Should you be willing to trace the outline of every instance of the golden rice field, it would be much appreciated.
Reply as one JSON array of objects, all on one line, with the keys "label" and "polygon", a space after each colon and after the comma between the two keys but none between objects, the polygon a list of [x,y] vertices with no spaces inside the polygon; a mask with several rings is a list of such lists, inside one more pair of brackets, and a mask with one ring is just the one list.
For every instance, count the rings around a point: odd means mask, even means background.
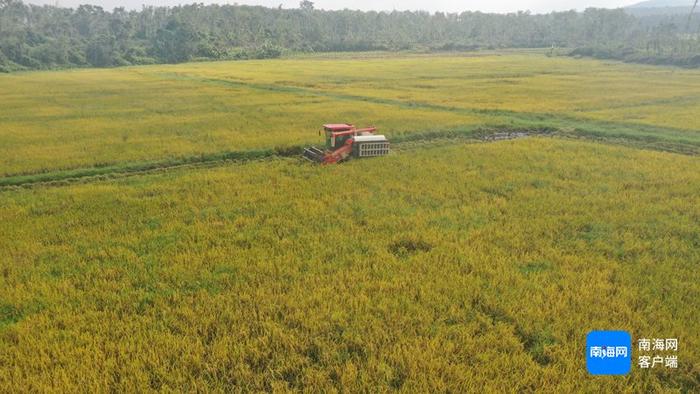
[{"label": "golden rice field", "polygon": [[[0,76],[0,292],[0,392],[305,391],[332,392],[695,392],[700,385],[700,160],[697,155],[654,150],[640,143],[699,145],[700,80],[697,71],[549,57],[521,52],[480,56],[323,56],[264,61],[207,63],[111,69],[21,73]],[[391,156],[317,167],[292,156],[271,156],[261,160],[207,162],[106,179],[84,178],[70,182],[4,187],[1,181],[18,175],[106,166],[168,161],[177,158],[319,143],[318,125],[336,120],[376,125],[396,142]],[[585,334],[595,329],[620,329],[639,337],[679,337],[678,370],[633,368],[627,377],[589,376],[585,362]],[[448,131],[484,128],[548,126],[559,134],[493,142],[437,137]]]},{"label": "golden rice field", "polygon": [[700,142],[700,71],[601,62],[518,53],[502,55],[460,56],[327,57],[256,61],[201,63],[94,70],[20,73],[0,76],[0,176],[196,156],[220,152],[302,145],[318,141],[315,132],[324,121],[341,121],[375,125],[389,136],[431,131],[460,130],[485,125],[535,125],[562,128],[608,122],[607,127],[615,130],[624,128]]},{"label": "golden rice field", "polygon": [[[545,386],[561,392],[594,391],[603,383],[613,391],[691,387],[698,383],[700,352],[700,292],[698,220],[700,216],[700,164],[696,158],[581,142],[535,138],[488,144],[428,147],[335,167],[315,167],[284,159],[129,178],[123,180],[3,192],[0,248],[4,255],[0,289],[3,324],[0,334],[0,386],[11,388],[138,391],[151,390],[225,390],[228,385],[253,390],[308,388],[353,391],[400,388],[407,391],[526,390]],[[625,379],[588,377],[582,347],[587,331],[600,327],[625,329],[640,335],[676,335],[681,338],[680,369],[675,373],[637,371]]]},{"label": "golden rice field", "polygon": [[[410,103],[427,103],[474,110],[500,110],[533,113],[572,114],[586,118],[628,122],[684,129],[700,130],[700,118],[691,115],[700,113],[700,71],[602,62],[597,60],[517,54],[489,54],[481,56],[413,56],[387,59],[381,58],[297,59],[287,60],[282,63],[260,62],[254,68],[242,63],[203,63],[169,67],[166,72],[219,79],[302,87],[335,94],[342,93],[371,98],[388,98]],[[673,110],[667,114],[664,108]]]}]

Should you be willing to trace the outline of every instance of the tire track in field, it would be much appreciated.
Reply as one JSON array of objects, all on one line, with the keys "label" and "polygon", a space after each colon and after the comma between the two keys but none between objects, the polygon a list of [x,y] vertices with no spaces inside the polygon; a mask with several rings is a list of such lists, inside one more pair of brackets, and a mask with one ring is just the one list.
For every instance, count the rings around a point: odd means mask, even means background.
[{"label": "tire track in field", "polygon": [[[212,167],[229,163],[241,163],[278,158],[298,157],[300,161],[304,146],[291,146],[274,149],[224,152],[159,161],[118,164],[102,167],[88,167],[41,173],[34,173],[0,177],[0,191],[39,186],[61,186],[73,183],[97,181],[163,172],[174,170]],[[420,134],[411,134],[397,137],[392,143],[394,150],[400,152],[405,150],[418,149],[443,143],[485,143],[522,138],[532,136],[542,136],[567,139],[579,139],[640,149],[647,149],[685,155],[700,155],[700,145],[673,144],[662,139],[652,140],[646,139],[612,138],[584,132],[563,131],[549,127],[531,129],[493,126],[461,130],[450,130]]]},{"label": "tire track in field", "polygon": [[615,109],[633,109],[659,105],[680,105],[695,104],[700,102],[700,95],[692,94],[694,95],[684,95],[662,98],[658,98],[652,99],[629,103],[625,102],[603,106],[592,107],[578,110],[574,112],[587,113]]},{"label": "tire track in field", "polygon": [[[0,177],[0,190],[41,185],[61,185],[78,181],[101,180],[127,176],[140,175],[176,169],[213,166],[229,162],[248,162],[256,160],[264,160],[279,157],[301,157],[305,146],[290,146],[272,149],[220,152],[204,155],[199,155],[158,161],[125,163],[99,167],[82,167],[56,171],[19,174]],[[476,141],[480,139],[488,141],[496,141],[489,136],[496,135],[506,135],[498,139],[509,139],[510,134],[503,129],[489,129],[480,128],[474,129],[433,132],[417,135],[410,135],[395,139],[393,146],[404,144],[409,145],[418,142],[429,143],[435,140],[449,138],[467,140],[472,139]],[[527,134],[542,134],[551,130],[528,130]]]}]

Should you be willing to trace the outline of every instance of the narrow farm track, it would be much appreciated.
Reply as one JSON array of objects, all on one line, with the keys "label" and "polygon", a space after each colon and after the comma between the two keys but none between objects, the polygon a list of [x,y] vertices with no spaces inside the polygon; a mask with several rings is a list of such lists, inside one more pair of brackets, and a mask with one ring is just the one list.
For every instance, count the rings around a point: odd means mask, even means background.
[{"label": "narrow farm track", "polygon": [[[278,149],[220,152],[214,154],[193,156],[161,161],[120,164],[110,166],[78,168],[59,171],[11,176],[0,178],[0,191],[39,186],[59,186],[79,182],[90,182],[177,170],[218,166],[233,162],[246,162],[288,157],[300,157],[304,146],[294,146]],[[700,154],[700,146],[693,144],[674,144],[660,139],[656,140],[645,138],[641,140],[619,137],[612,138],[580,131],[576,132],[558,130],[550,128],[530,129],[506,129],[479,128],[466,131],[453,131],[435,132],[405,136],[391,145],[399,152],[443,143],[486,143],[532,136],[572,139],[583,139],[604,143],[694,156]]]},{"label": "narrow farm track", "polygon": [[[230,162],[244,162],[284,157],[300,157],[305,146],[293,146],[280,149],[237,151],[223,152],[207,155],[200,155],[162,161],[123,164],[123,165],[116,164],[112,166],[77,168],[58,171],[31,174],[23,174],[0,178],[0,190],[11,188],[44,185],[51,185],[58,186],[79,181],[84,182],[147,174],[186,168],[195,168],[219,165]],[[497,134],[496,130],[488,133],[481,132],[461,133],[432,133],[427,135],[415,136],[402,142],[394,143],[394,147],[413,145],[417,143],[428,144],[434,141],[448,138],[474,142],[485,141],[495,141],[487,136]],[[540,130],[529,130],[528,135],[543,134]]]}]

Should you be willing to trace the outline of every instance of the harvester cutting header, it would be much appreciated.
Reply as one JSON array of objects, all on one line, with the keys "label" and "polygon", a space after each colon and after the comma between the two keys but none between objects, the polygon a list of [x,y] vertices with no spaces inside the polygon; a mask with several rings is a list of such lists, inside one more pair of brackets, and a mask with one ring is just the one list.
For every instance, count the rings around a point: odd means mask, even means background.
[{"label": "harvester cutting header", "polygon": [[303,156],[309,160],[318,163],[327,164],[338,163],[353,158],[359,158],[383,156],[388,154],[390,149],[390,144],[384,135],[375,135],[376,127],[357,129],[354,125],[348,124],[327,124],[323,126],[326,138],[326,147],[325,151],[315,147],[311,147],[304,150]]}]

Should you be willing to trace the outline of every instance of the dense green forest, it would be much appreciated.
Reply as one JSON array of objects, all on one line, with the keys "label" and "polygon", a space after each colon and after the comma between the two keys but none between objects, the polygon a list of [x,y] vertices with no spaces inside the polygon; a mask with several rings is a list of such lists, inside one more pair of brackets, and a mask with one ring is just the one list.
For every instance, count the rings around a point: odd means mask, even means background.
[{"label": "dense green forest", "polygon": [[76,9],[29,5],[17,0],[0,0],[0,71],[70,67],[107,67],[136,64],[173,63],[206,59],[240,59],[278,57],[285,51],[303,52],[393,50],[461,50],[483,48],[555,48],[576,56],[592,56],[651,63],[667,63],[693,67],[700,67],[700,18],[690,18],[686,15],[664,15],[634,16],[622,10],[589,9],[584,12],[569,11],[538,15],[522,12],[507,14],[488,14],[477,12],[452,13],[331,11],[316,10],[311,1],[302,1],[297,9],[276,9],[252,6],[195,4],[176,7],[145,7],[139,11],[130,11],[120,8],[108,11],[96,6],[84,5]]}]

